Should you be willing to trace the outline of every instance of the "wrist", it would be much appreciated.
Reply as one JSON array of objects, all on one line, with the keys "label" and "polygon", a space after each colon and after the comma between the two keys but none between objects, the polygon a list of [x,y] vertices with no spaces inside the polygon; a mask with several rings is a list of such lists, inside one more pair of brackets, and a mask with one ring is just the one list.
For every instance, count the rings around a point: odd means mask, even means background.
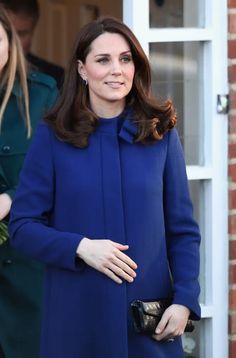
[{"label": "wrist", "polygon": [[12,200],[9,194],[7,193],[1,193],[1,197],[4,201],[5,204],[9,206],[11,205],[12,201]]},{"label": "wrist", "polygon": [[11,198],[7,193],[4,193],[0,194],[0,220],[2,220],[9,214],[12,202]]},{"label": "wrist", "polygon": [[183,311],[184,311],[187,316],[189,316],[191,312],[189,308],[187,306],[180,304],[173,304],[177,307],[178,307]]},{"label": "wrist", "polygon": [[91,240],[86,237],[84,237],[80,242],[76,250],[76,253],[77,257],[83,259],[84,255],[84,252],[86,252],[86,249],[88,242]]}]

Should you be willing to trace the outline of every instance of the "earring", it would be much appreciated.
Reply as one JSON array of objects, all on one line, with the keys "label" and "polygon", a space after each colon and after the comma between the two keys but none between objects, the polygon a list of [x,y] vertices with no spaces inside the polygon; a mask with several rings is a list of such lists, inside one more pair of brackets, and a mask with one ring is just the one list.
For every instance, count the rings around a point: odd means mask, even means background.
[{"label": "earring", "polygon": [[85,86],[89,85],[88,84],[88,80],[87,79],[83,79]]}]

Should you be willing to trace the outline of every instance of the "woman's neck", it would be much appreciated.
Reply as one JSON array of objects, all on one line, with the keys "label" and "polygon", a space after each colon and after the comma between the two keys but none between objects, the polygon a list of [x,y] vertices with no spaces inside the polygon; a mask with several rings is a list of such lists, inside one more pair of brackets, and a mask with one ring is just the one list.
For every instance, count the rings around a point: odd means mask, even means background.
[{"label": "woman's neck", "polygon": [[98,117],[105,118],[112,118],[118,116],[123,111],[125,106],[125,101],[124,103],[123,101],[118,103],[114,102],[106,103],[106,104],[101,106],[101,105],[98,106],[91,104],[92,109],[96,114]]}]

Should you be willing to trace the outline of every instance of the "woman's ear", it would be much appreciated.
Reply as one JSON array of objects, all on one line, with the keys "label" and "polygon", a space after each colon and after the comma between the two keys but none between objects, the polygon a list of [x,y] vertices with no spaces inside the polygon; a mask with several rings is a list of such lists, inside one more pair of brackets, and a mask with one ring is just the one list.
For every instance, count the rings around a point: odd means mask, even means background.
[{"label": "woman's ear", "polygon": [[78,62],[78,72],[82,79],[85,80],[87,79],[86,73],[83,62],[80,60],[76,61]]}]

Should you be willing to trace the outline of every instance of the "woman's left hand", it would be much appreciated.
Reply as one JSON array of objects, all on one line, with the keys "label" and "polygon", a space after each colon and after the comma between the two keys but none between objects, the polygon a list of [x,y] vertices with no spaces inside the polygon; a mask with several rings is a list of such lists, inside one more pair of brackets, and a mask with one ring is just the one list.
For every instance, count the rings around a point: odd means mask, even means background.
[{"label": "woman's left hand", "polygon": [[2,220],[9,214],[12,202],[12,201],[9,195],[5,193],[1,194],[0,195],[0,220]]},{"label": "woman's left hand", "polygon": [[152,337],[158,341],[172,339],[177,336],[181,336],[184,332],[185,327],[189,318],[190,310],[185,306],[177,304],[173,304],[167,308],[164,313],[161,320],[160,321],[156,328],[155,333]]}]

